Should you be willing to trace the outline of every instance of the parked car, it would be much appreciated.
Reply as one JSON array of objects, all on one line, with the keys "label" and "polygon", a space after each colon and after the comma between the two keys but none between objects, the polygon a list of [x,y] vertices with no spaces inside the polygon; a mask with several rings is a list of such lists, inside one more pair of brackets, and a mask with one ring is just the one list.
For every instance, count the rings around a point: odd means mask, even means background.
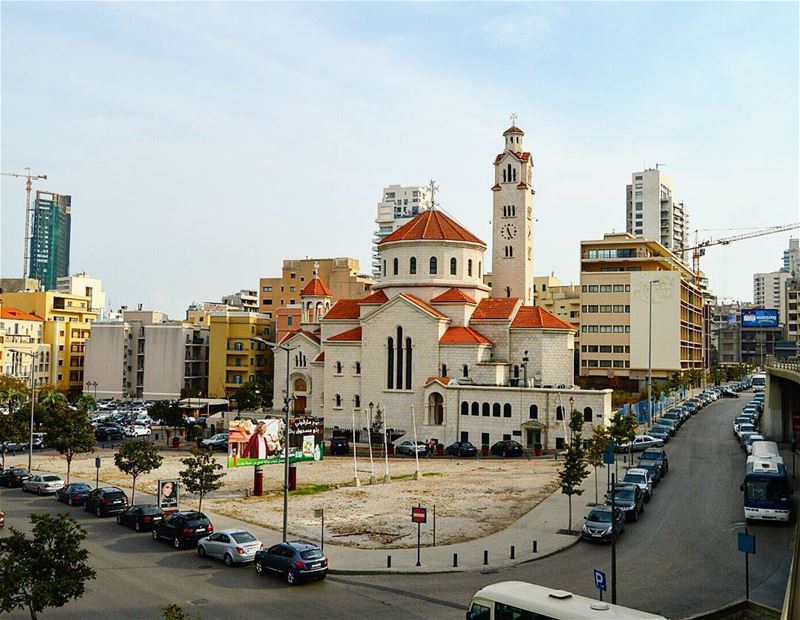
[{"label": "parked car", "polygon": [[99,427],[95,431],[95,436],[98,441],[110,441],[123,439],[124,434],[124,428],[117,424],[107,424]]},{"label": "parked car", "polygon": [[329,442],[329,451],[331,455],[348,455],[350,451],[348,438],[340,436],[338,437],[332,437]]},{"label": "parked car", "polygon": [[45,446],[45,441],[46,433],[36,433],[36,432],[32,434],[33,436],[32,444],[34,449],[43,449]]},{"label": "parked car", "polygon": [[28,479],[30,475],[27,469],[14,467],[4,470],[0,475],[0,485],[11,488],[21,487],[23,482]]},{"label": "parked car", "polygon": [[22,482],[21,487],[24,492],[35,492],[39,495],[55,493],[64,486],[64,482],[58,475],[41,475],[37,474],[30,477]]},{"label": "parked car", "polygon": [[663,448],[652,448],[644,451],[639,457],[639,461],[656,461],[662,464],[662,478],[669,472],[669,461],[666,453]]},{"label": "parked car", "polygon": [[723,388],[722,391],[722,397],[725,398],[739,398],[739,394],[735,391],[733,389],[727,388]]},{"label": "parked car", "polygon": [[19,442],[10,442],[6,441],[1,444],[0,445],[5,453],[15,454],[27,450],[27,444]]},{"label": "parked car", "polygon": [[624,483],[630,483],[638,485],[644,496],[644,501],[649,502],[652,495],[653,485],[649,472],[643,468],[631,468],[626,471],[622,481]]},{"label": "parked car", "polygon": [[[640,515],[644,510],[644,496],[639,486],[635,484],[622,483],[615,486],[614,491],[614,503],[616,508],[624,513],[626,520],[631,521],[637,521]],[[608,493],[606,501],[606,505],[611,506],[611,493]]]},{"label": "parked car", "polygon": [[134,424],[125,428],[125,435],[129,437],[138,437],[149,436],[151,433],[151,429],[146,426],[138,424]]},{"label": "parked car", "polygon": [[451,444],[445,448],[445,454],[450,456],[467,457],[473,457],[477,455],[477,449],[470,441],[462,441]]},{"label": "parked car", "polygon": [[272,573],[284,576],[289,584],[294,585],[303,580],[312,579],[322,580],[326,577],[328,569],[328,559],[316,545],[310,542],[299,540],[276,544],[265,550],[258,551],[255,556],[255,563],[256,571],[261,574]]},{"label": "parked car", "polygon": [[678,428],[678,423],[676,420],[663,417],[656,421],[658,425],[669,429],[670,435],[674,435]]},{"label": "parked car", "polygon": [[651,477],[653,487],[657,486],[661,480],[662,476],[662,467],[659,461],[639,461],[637,464],[637,468],[643,469],[647,470]]},{"label": "parked car", "polygon": [[[415,445],[413,441],[407,440],[396,446],[395,453],[399,455],[404,455],[414,456],[414,447]],[[418,454],[426,454],[426,446],[425,442],[421,441],[416,441],[416,450]]]},{"label": "parked car", "polygon": [[738,439],[741,443],[743,433],[756,433],[755,425],[748,423],[741,423],[735,427],[734,431]]},{"label": "parked car", "polygon": [[228,433],[218,433],[207,439],[201,440],[201,446],[207,449],[228,451]]},{"label": "parked car", "polygon": [[651,435],[636,435],[631,442],[622,444],[618,447],[618,451],[625,452],[629,451],[634,452],[642,451],[650,447],[659,447],[663,446],[664,440]]},{"label": "parked car", "polygon": [[586,540],[610,542],[612,537],[612,527],[614,528],[617,537],[624,531],[625,516],[624,511],[617,509],[614,517],[612,526],[612,513],[610,506],[601,505],[593,508],[587,517],[582,527],[582,538]]},{"label": "parked car", "polygon": [[88,512],[93,512],[99,517],[103,517],[123,511],[128,508],[128,499],[123,490],[117,487],[100,487],[91,491],[86,497],[84,501],[84,510]]},{"label": "parked car", "polygon": [[138,532],[151,528],[157,523],[163,519],[163,510],[156,505],[151,504],[145,505],[134,505],[117,514],[116,520],[118,524],[132,527]]},{"label": "parked car", "polygon": [[71,506],[74,506],[83,504],[88,494],[92,491],[92,487],[90,485],[83,483],[72,483],[63,487],[56,492],[56,499],[59,501],[64,502]]},{"label": "parked car", "polygon": [[520,443],[512,440],[503,440],[497,442],[490,447],[490,454],[506,457],[511,457],[522,456],[524,452],[523,447]]},{"label": "parked car", "polygon": [[256,553],[263,549],[263,544],[251,534],[246,531],[235,529],[225,529],[198,540],[197,552],[200,557],[213,557],[223,560],[226,566],[254,561]]},{"label": "parked car", "polygon": [[670,438],[670,428],[666,426],[654,425],[648,430],[651,436],[661,440],[664,443],[668,442]]},{"label": "parked car", "polygon": [[165,539],[170,541],[176,550],[188,545],[194,545],[201,539],[214,532],[214,528],[211,522],[203,513],[196,511],[179,511],[171,514],[154,525],[152,532],[153,540]]}]

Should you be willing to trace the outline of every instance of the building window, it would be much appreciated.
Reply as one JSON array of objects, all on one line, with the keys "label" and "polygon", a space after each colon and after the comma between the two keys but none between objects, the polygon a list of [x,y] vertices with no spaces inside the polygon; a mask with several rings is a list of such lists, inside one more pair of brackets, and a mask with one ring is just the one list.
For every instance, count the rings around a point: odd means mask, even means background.
[{"label": "building window", "polygon": [[398,275],[399,271],[399,259],[394,257],[393,262],[393,275]]},{"label": "building window", "polygon": [[441,376],[443,377],[447,377],[447,368],[446,364],[442,364],[441,369]]},{"label": "building window", "polygon": [[383,260],[382,270],[382,274],[385,278],[387,270],[386,267],[386,260]]},{"label": "building window", "polygon": [[471,409],[471,415],[474,416],[478,416],[479,414],[479,407],[480,407],[478,402],[472,402]]},{"label": "building window", "polygon": [[509,418],[512,417],[512,408],[511,404],[507,403],[503,405],[503,417]]},{"label": "building window", "polygon": [[455,257],[452,257],[450,261],[450,274],[453,275],[457,275],[457,261]]},{"label": "building window", "polygon": [[472,259],[468,259],[467,264],[467,272],[468,277],[472,277],[472,272],[473,264]]},{"label": "building window", "polygon": [[355,362],[355,373],[356,375],[360,375],[361,373],[361,365],[359,361]]},{"label": "building window", "polygon": [[529,408],[529,418],[534,420],[538,419],[538,407],[536,404],[532,404]]},{"label": "building window", "polygon": [[463,365],[462,370],[462,375],[465,379],[466,378],[469,376],[469,370],[468,365]]},{"label": "building window", "polygon": [[409,273],[413,275],[417,273],[417,262],[415,257],[411,257],[409,263]]},{"label": "building window", "polygon": [[485,417],[489,417],[490,415],[490,410],[491,408],[489,403],[485,401],[482,405],[482,416]]},{"label": "building window", "polygon": [[340,361],[337,361],[335,365],[335,373],[340,375],[341,373],[342,375],[342,365]]},{"label": "building window", "polygon": [[462,401],[460,408],[460,414],[465,416],[469,414],[469,405],[466,401]]},{"label": "building window", "polygon": [[335,394],[334,399],[334,407],[337,408],[341,408],[342,404],[342,399],[340,394]]},{"label": "building window", "polygon": [[295,318],[291,316],[287,316],[287,326],[291,327],[293,324],[293,318]]},{"label": "building window", "polygon": [[592,422],[593,418],[593,412],[591,407],[585,407],[583,411],[584,415],[584,422]]},{"label": "building window", "polygon": [[431,257],[429,263],[429,272],[432,276],[437,274],[437,261],[436,257]]},{"label": "building window", "polygon": [[492,413],[493,417],[501,417],[501,407],[499,403],[494,403],[492,407]]},{"label": "building window", "polygon": [[353,400],[354,404],[354,408],[358,410],[359,408],[360,410],[360,396],[358,395],[354,395]]},{"label": "building window", "polygon": [[556,407],[556,420],[564,420],[564,407],[560,405]]},{"label": "building window", "polygon": [[387,389],[394,389],[394,357],[395,355],[393,338],[389,337],[387,341]]}]

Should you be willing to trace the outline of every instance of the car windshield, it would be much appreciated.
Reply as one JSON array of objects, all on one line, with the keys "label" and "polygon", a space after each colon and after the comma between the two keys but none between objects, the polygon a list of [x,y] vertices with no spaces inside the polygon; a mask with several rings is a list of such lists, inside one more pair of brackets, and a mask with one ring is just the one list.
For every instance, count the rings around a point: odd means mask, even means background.
[{"label": "car windshield", "polygon": [[646,483],[646,477],[642,474],[637,474],[627,473],[624,477],[624,481],[627,482],[642,483]]},{"label": "car windshield", "polygon": [[632,501],[634,498],[634,493],[633,489],[624,488],[626,489],[615,489],[614,495],[617,500],[628,501]]},{"label": "car windshield", "polygon": [[232,538],[238,543],[247,543],[256,541],[256,538],[251,535],[250,533],[242,531],[243,532],[236,532],[231,534]]},{"label": "car windshield", "polygon": [[323,553],[318,549],[310,549],[300,553],[300,557],[305,560],[312,560],[319,559],[323,557]]},{"label": "car windshield", "polygon": [[641,454],[640,460],[644,460],[661,461],[661,453],[657,452],[646,451]]},{"label": "car windshield", "polygon": [[593,510],[588,516],[587,520],[589,521],[603,523],[611,523],[611,514],[610,510]]}]

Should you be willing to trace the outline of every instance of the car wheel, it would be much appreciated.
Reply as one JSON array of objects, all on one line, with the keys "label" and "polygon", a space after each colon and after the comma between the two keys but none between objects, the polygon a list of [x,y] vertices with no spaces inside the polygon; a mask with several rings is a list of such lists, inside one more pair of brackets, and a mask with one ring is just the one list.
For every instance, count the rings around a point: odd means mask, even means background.
[{"label": "car wheel", "polygon": [[154,528],[151,535],[153,540],[156,541],[158,540],[158,534]]},{"label": "car wheel", "polygon": [[266,571],[265,570],[261,562],[256,560],[255,564],[255,568],[257,573],[262,574]]},{"label": "car wheel", "polygon": [[136,520],[134,527],[134,528],[136,532],[140,532],[141,530],[141,526],[139,522],[137,521]]},{"label": "car wheel", "polygon": [[39,488],[38,486],[37,490],[37,494],[40,496],[42,496],[43,492],[40,486]]},{"label": "car wheel", "polygon": [[224,557],[224,562],[226,566],[230,567],[234,564],[233,559],[231,555],[226,553]]},{"label": "car wheel", "polygon": [[173,540],[173,547],[176,549],[180,549],[181,545],[180,541],[176,536]]},{"label": "car wheel", "polygon": [[297,582],[297,578],[293,570],[289,569],[286,576],[287,582],[291,585],[295,585]]},{"label": "car wheel", "polygon": [[202,545],[198,545],[197,550],[198,556],[202,558],[206,557],[206,553],[205,549]]},{"label": "car wheel", "polygon": [[102,517],[101,509],[100,506],[97,506],[95,513],[97,517]]}]

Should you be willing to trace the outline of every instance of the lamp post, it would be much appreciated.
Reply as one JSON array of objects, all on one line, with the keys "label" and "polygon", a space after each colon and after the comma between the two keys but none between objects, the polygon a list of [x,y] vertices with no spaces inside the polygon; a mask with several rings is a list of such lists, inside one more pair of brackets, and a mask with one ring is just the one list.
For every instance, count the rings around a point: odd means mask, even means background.
[{"label": "lamp post", "polygon": [[574,411],[574,399],[572,396],[569,398],[570,410],[569,414],[570,426],[570,442],[572,439],[572,435],[571,418]]},{"label": "lamp post", "polygon": [[33,442],[34,413],[35,403],[35,391],[34,370],[36,354],[31,352],[10,349],[9,351],[19,354],[25,355],[31,358],[30,369],[30,386],[31,394],[30,392],[31,409],[29,435],[29,440],[28,471],[31,471],[32,464]]},{"label": "lamp post", "polygon": [[250,339],[265,345],[273,350],[282,350],[286,352],[286,377],[284,403],[283,411],[285,415],[284,440],[284,478],[283,501],[283,542],[287,542],[288,524],[288,501],[289,479],[289,416],[290,404],[293,399],[289,396],[289,374],[290,352],[298,347],[287,347],[283,345],[269,342],[259,337],[255,337]]},{"label": "lamp post", "polygon": [[372,414],[374,405],[371,401],[368,407],[369,415],[367,433],[369,441],[368,444],[369,449],[370,467],[371,470],[370,483],[372,485],[376,484],[376,478],[374,470],[373,453],[372,448]]},{"label": "lamp post", "polygon": [[360,487],[361,485],[360,480],[358,476],[357,461],[357,448],[356,443],[355,420],[355,409],[353,406],[352,411],[352,427],[353,449],[354,482],[354,487]]},{"label": "lamp post", "polygon": [[381,408],[380,403],[378,403],[377,409],[382,415],[382,420],[383,422],[382,427],[384,447],[385,473],[383,483],[386,484],[390,483],[390,479],[388,461],[388,444],[385,412]]},{"label": "lamp post", "polygon": [[523,382],[524,380],[523,386],[528,388],[527,381],[527,366],[529,361],[528,352],[529,351],[525,350],[523,356],[522,360],[523,374]]},{"label": "lamp post", "polygon": [[649,281],[649,317],[648,340],[648,419],[645,423],[645,430],[647,430],[648,422],[652,425],[653,415],[652,388],[652,312],[653,290],[653,284],[661,282],[658,279]]}]

